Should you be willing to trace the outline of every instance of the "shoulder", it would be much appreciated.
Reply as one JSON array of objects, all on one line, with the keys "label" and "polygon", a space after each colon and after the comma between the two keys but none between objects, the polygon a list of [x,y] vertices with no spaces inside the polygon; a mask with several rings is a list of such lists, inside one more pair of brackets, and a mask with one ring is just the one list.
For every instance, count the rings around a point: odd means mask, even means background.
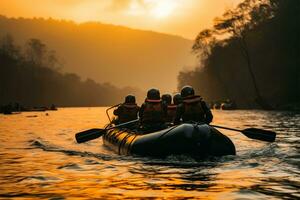
[{"label": "shoulder", "polygon": [[123,104],[120,105],[114,110],[118,110],[122,108],[123,106]]},{"label": "shoulder", "polygon": [[181,108],[184,107],[184,103],[179,103],[181,104],[178,104],[177,108]]},{"label": "shoulder", "polygon": [[168,107],[167,103],[163,102],[160,104],[164,107]]},{"label": "shoulder", "polygon": [[126,108],[126,104],[122,104],[116,109],[122,109]]},{"label": "shoulder", "polygon": [[202,99],[201,103],[202,107],[206,110],[209,110],[210,108],[208,104],[204,101]]},{"label": "shoulder", "polygon": [[143,109],[146,105],[145,101],[141,106],[140,109]]},{"label": "shoulder", "polygon": [[183,104],[185,103],[182,103],[178,105],[176,109],[180,111],[184,110],[185,105]]}]

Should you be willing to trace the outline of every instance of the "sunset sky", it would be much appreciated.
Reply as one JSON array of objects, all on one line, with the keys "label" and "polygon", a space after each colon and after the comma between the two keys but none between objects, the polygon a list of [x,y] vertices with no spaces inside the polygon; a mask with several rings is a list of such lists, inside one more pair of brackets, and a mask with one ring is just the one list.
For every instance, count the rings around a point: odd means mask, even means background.
[{"label": "sunset sky", "polygon": [[0,14],[10,17],[50,17],[58,19],[66,19],[75,20],[76,22],[97,21],[105,23],[128,26],[133,28],[150,30],[178,35],[191,39],[194,39],[198,32],[202,29],[210,26],[214,17],[221,15],[225,10],[233,7],[242,0],[0,0]]}]

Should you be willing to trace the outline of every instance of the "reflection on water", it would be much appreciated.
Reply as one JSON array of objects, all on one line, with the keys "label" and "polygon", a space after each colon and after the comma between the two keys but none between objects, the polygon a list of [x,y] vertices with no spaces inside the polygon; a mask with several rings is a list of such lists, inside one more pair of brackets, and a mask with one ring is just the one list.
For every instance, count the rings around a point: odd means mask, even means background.
[{"label": "reflection on water", "polygon": [[214,124],[237,128],[257,127],[272,130],[278,132],[276,143],[268,143],[249,139],[239,133],[221,130],[224,134],[229,136],[236,146],[237,156],[228,156],[197,161],[185,156],[171,156],[166,159],[155,159],[117,155],[102,146],[102,140],[96,140],[82,144],[75,144],[74,133],[96,127],[103,127],[107,122],[105,115],[104,108],[66,108],[56,112],[40,113],[24,113],[10,116],[0,115],[0,198],[47,198],[52,199],[81,198],[85,199],[135,197],[173,197],[219,199],[236,199],[240,198],[255,199],[275,198],[282,199],[295,199],[300,198],[300,140],[300,114],[283,112],[245,111],[215,111]]}]

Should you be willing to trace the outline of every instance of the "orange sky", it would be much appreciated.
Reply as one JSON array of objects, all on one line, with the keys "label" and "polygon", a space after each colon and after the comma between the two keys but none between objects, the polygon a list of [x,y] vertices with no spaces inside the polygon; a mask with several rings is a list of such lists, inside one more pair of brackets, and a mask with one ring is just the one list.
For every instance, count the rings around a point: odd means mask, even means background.
[{"label": "orange sky", "polygon": [[74,20],[78,22],[93,21],[100,21],[100,22],[127,26],[140,29],[144,29],[173,34],[182,36],[190,39],[194,39],[198,32],[202,29],[210,26],[213,18],[222,14],[224,10],[235,6],[240,0],[0,0],[0,14],[12,17],[48,17]]}]

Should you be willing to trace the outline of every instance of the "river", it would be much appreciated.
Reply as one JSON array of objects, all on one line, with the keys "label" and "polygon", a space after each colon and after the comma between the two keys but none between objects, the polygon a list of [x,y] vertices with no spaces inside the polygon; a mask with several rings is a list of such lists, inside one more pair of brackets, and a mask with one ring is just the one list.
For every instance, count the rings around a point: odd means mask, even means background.
[{"label": "river", "polygon": [[270,143],[250,139],[237,132],[219,130],[232,140],[236,147],[237,155],[214,158],[198,161],[186,156],[171,156],[165,159],[144,158],[131,156],[120,156],[102,146],[102,140],[100,139],[81,144],[75,143],[74,134],[80,131],[92,128],[102,127],[108,122],[104,108],[62,108],[57,111],[24,113],[12,115],[0,115],[0,199],[12,198],[17,199],[49,199],[53,200],[68,199],[98,199],[135,198],[145,198],[230,199],[300,199],[300,114],[287,112],[247,111],[243,110],[231,111],[213,111],[214,117],[213,124],[242,129],[252,127],[267,129],[277,132],[276,142]]}]

